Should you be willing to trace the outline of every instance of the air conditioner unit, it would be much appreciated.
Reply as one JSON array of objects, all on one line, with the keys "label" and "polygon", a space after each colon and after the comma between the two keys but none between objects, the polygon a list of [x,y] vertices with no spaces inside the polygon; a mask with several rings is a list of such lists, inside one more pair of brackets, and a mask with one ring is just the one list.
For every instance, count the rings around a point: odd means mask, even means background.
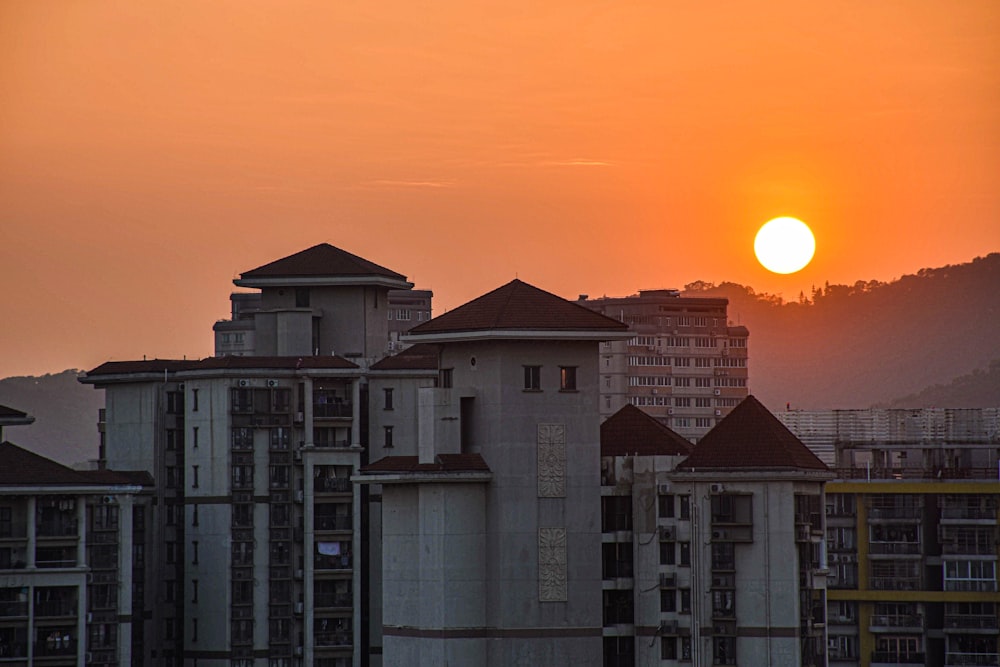
[{"label": "air conditioner unit", "polygon": [[713,483],[710,487],[711,493],[721,493],[725,492],[725,488],[723,484]]},{"label": "air conditioner unit", "polygon": [[669,415],[673,415],[674,413],[674,408],[668,408],[667,412]]},{"label": "air conditioner unit", "polygon": [[[295,605],[295,613],[299,615],[303,614],[304,610],[304,603],[302,602],[297,602]],[[297,651],[301,651],[300,647]]]},{"label": "air conditioner unit", "polygon": [[299,503],[303,503],[304,501],[304,491],[302,490],[297,490],[295,493],[295,502]]},{"label": "air conditioner unit", "polygon": [[678,623],[676,620],[670,620],[668,621],[662,621],[659,628],[660,634],[667,635],[672,635],[677,633]]},{"label": "air conditioner unit", "polygon": [[241,387],[246,387],[250,386],[250,380],[244,379],[242,379],[238,381],[238,385]]},{"label": "air conditioner unit", "polygon": [[672,526],[660,526],[658,530],[660,540],[665,541],[671,541],[675,539],[675,528]]},{"label": "air conditioner unit", "polygon": [[303,412],[299,411],[295,413],[295,415],[294,419],[296,423],[302,423],[304,420],[304,416]]},{"label": "air conditioner unit", "polygon": [[840,555],[838,554],[830,554],[828,560],[831,563],[839,563],[840,561]]},{"label": "air conditioner unit", "polygon": [[272,388],[277,386],[278,382],[275,380],[268,380],[267,382],[267,386]]},{"label": "air conditioner unit", "polygon": [[716,396],[720,396],[721,394],[721,390],[719,389],[714,389],[714,395]]},{"label": "air conditioner unit", "polygon": [[178,386],[178,390],[184,390],[185,388],[185,384],[183,383],[179,383]]},{"label": "air conditioner unit", "polygon": [[714,412],[715,416],[721,416],[722,413],[721,410],[717,409]]},{"label": "air conditioner unit", "polygon": [[651,394],[653,395],[657,395],[658,394],[658,390],[654,388],[654,389],[651,390]]},{"label": "air conditioner unit", "polygon": [[712,535],[713,539],[727,539],[728,536],[727,531],[721,530],[716,530],[718,531],[713,531]]},{"label": "air conditioner unit", "polygon": [[112,495],[106,495],[102,497],[101,502],[104,504],[113,504],[115,501],[115,497]]},{"label": "air conditioner unit", "polygon": [[721,355],[726,356],[728,356],[729,352],[728,348],[723,348],[721,351]]},{"label": "air conditioner unit", "polygon": [[658,494],[668,494],[670,491],[670,485],[668,482],[665,482],[657,484],[657,490]]}]

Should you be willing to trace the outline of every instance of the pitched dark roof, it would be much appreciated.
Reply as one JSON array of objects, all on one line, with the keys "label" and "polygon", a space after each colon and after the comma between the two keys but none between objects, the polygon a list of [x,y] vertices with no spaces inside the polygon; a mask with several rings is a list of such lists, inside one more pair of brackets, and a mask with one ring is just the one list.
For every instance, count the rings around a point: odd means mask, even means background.
[{"label": "pitched dark roof", "polygon": [[509,283],[442,315],[409,330],[409,335],[490,330],[575,331],[583,330],[604,331],[627,331],[627,325],[516,279]]},{"label": "pitched dark roof", "polygon": [[730,470],[804,470],[827,471],[828,467],[754,397],[748,396],[698,442],[690,456],[679,464],[676,469],[682,471],[717,469]]},{"label": "pitched dark roof", "polygon": [[658,455],[687,455],[693,450],[690,442],[654,418],[629,403],[601,424],[601,456]]},{"label": "pitched dark roof", "polygon": [[146,472],[94,471],[78,471],[8,442],[2,442],[0,446],[0,486],[100,486],[123,485],[152,485],[152,479]]},{"label": "pitched dark roof", "polygon": [[435,458],[435,462],[420,464],[418,456],[388,456],[361,467],[360,472],[365,473],[418,473],[441,472],[490,472],[490,469],[480,454],[438,454]]},{"label": "pitched dark roof", "polygon": [[27,413],[8,407],[9,406],[0,405],[0,419],[7,418],[15,418],[20,419],[28,417]]},{"label": "pitched dark roof", "polygon": [[274,369],[278,370],[299,369],[356,369],[357,365],[339,356],[225,356],[221,357],[211,357],[199,360],[150,360],[106,362],[86,373],[87,378],[94,376],[154,373],[225,369]]},{"label": "pitched dark roof", "polygon": [[372,370],[433,370],[438,368],[440,347],[436,345],[430,344],[416,344],[393,356],[387,357],[370,366]]},{"label": "pitched dark roof", "polygon": [[363,258],[359,257],[327,243],[322,243],[289,256],[274,261],[241,274],[241,279],[289,277],[367,276],[372,275],[387,277],[406,282],[406,277]]}]

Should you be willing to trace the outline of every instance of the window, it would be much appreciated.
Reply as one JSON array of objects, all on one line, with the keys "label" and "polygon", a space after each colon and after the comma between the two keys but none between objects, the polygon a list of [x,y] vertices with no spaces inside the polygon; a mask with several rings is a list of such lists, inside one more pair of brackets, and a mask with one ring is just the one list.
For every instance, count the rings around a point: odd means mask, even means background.
[{"label": "window", "polygon": [[166,395],[167,403],[167,413],[172,414],[180,414],[184,412],[184,397],[183,392],[173,391],[168,391]]},{"label": "window", "polygon": [[690,520],[690,495],[679,495],[680,503],[680,518],[683,520]]},{"label": "window", "polygon": [[674,518],[674,496],[670,495],[660,495],[658,498],[658,514],[660,518]]},{"label": "window", "polygon": [[389,448],[393,448],[393,426],[384,426],[384,447]]},{"label": "window", "polygon": [[393,410],[393,388],[386,388],[383,390],[384,394],[384,410]]},{"label": "window", "polygon": [[192,526],[199,526],[198,505],[194,504],[196,505],[192,505]]},{"label": "window", "polygon": [[680,609],[681,613],[690,613],[691,609],[691,592],[689,588],[679,589],[680,597]]},{"label": "window", "polygon": [[[710,408],[713,400],[709,397],[695,397],[695,407],[704,408]],[[700,380],[706,378],[696,378]]]},{"label": "window", "polygon": [[577,367],[569,366],[571,367],[560,367],[560,391],[577,391],[577,385],[576,381],[577,371]]},{"label": "window", "polygon": [[199,583],[198,579],[192,579],[192,598],[191,602],[196,605],[198,602]]},{"label": "window", "polygon": [[199,427],[193,427],[192,432],[192,441],[193,448],[198,448],[199,444]]},{"label": "window", "polygon": [[295,287],[295,308],[306,308],[310,307],[310,290],[306,287]]},{"label": "window", "polygon": [[453,369],[448,369],[441,369],[439,373],[439,384],[438,382],[440,388],[453,388]]},{"label": "window", "polygon": [[199,486],[198,477],[199,465],[192,465],[192,488],[198,488]]},{"label": "window", "polygon": [[[199,560],[199,542],[196,540],[192,540],[192,564],[198,564]],[[195,580],[195,588],[197,588],[197,580]]]},{"label": "window", "polygon": [[183,447],[183,437],[182,432],[178,429],[165,429],[165,446],[168,451],[173,451]]},{"label": "window", "polygon": [[164,621],[164,639],[171,640],[175,639],[175,618],[165,618]]},{"label": "window", "polygon": [[238,427],[232,429],[232,449],[237,450],[252,450],[253,446],[253,429],[248,427]]},{"label": "window", "polygon": [[661,637],[661,660],[677,660],[677,637]]},{"label": "window", "polygon": [[199,389],[192,389],[192,411],[198,411],[199,407],[198,396]]},{"label": "window", "polygon": [[660,564],[665,565],[674,565],[676,552],[675,542],[661,542],[659,547],[660,553]]},{"label": "window", "polygon": [[540,382],[540,366],[524,366],[524,390],[529,391],[541,391]]},{"label": "window", "polygon": [[165,544],[165,562],[168,564],[172,564],[176,563],[176,556],[177,548],[176,542],[168,541]]},{"label": "window", "polygon": [[676,592],[673,590],[662,590],[660,594],[660,604],[661,612],[667,613],[676,611]]},{"label": "window", "polygon": [[690,542],[679,542],[680,564],[682,566],[690,566]]},{"label": "window", "polygon": [[196,617],[192,619],[192,642],[198,642],[198,620]]}]

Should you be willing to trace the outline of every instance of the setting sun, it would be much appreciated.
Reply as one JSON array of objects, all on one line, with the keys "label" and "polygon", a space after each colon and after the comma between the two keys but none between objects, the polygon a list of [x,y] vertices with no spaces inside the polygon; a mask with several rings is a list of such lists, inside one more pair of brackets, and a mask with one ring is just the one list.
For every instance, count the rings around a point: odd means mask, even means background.
[{"label": "setting sun", "polygon": [[762,226],[755,237],[754,250],[760,264],[772,272],[782,274],[794,273],[804,268],[812,260],[815,250],[815,239],[809,227],[800,220],[790,217],[780,217],[771,220]]}]

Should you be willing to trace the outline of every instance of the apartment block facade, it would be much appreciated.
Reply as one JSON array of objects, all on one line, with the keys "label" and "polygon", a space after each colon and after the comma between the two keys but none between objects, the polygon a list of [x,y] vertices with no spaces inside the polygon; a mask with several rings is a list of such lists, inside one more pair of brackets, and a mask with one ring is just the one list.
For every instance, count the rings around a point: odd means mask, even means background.
[{"label": "apartment block facade", "polygon": [[589,298],[582,294],[578,303],[627,324],[635,336],[625,341],[605,342],[600,348],[601,398],[599,407],[602,418],[607,418],[626,404],[637,406],[684,437],[694,441],[706,433],[748,395],[748,329],[742,326],[730,326],[727,312],[728,300],[723,298],[682,298],[678,290],[643,290],[634,296]]}]

